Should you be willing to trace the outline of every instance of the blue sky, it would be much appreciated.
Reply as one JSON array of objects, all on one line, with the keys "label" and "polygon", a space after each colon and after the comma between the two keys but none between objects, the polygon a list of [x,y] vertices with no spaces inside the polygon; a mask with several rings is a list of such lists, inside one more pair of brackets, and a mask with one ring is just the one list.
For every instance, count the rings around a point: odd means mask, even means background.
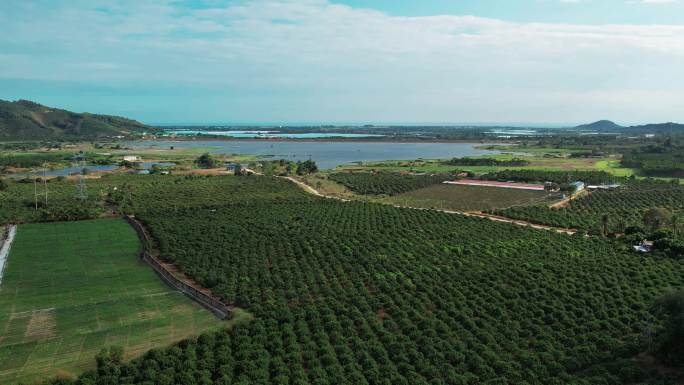
[{"label": "blue sky", "polygon": [[684,102],[684,4],[682,0],[538,0],[419,1],[393,0],[362,1],[290,0],[193,1],[163,0],[3,0],[0,4],[0,98],[14,100],[22,98],[72,110],[123,115],[149,123],[478,123],[576,123],[608,118],[624,124],[683,120]]}]

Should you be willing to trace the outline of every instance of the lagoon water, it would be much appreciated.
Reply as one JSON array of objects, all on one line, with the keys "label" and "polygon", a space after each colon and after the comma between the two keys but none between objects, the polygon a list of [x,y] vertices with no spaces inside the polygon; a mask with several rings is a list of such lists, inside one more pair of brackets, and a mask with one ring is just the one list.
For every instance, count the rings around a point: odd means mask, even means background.
[{"label": "lagoon water", "polygon": [[[47,170],[41,170],[26,172],[11,174],[11,177],[16,179],[42,177],[51,177],[68,176],[81,173],[83,169],[79,166],[70,166],[72,167],[58,168]],[[119,168],[119,165],[88,165],[84,168],[91,172],[104,171],[111,171]],[[149,170],[155,164],[161,167],[169,167],[175,165],[174,163],[160,162],[141,162],[139,165],[141,170]]]},{"label": "lagoon water", "polygon": [[299,139],[341,138],[359,138],[380,137],[384,135],[344,133],[319,133],[315,132],[311,133],[281,133],[277,131],[221,131],[199,130],[174,130],[168,132],[181,136],[210,135],[231,137],[234,138],[276,138]]},{"label": "lagoon water", "polygon": [[199,140],[191,141],[178,141],[163,140],[159,141],[141,141],[127,142],[126,146],[139,149],[148,148],[202,148],[211,153],[220,154],[241,154],[258,155],[275,159],[285,159],[295,161],[313,159],[321,169],[329,169],[341,165],[361,161],[365,162],[372,161],[418,159],[434,159],[495,154],[499,152],[478,149],[474,146],[482,144],[456,143],[404,143],[382,142],[333,142],[311,141],[234,141],[203,141]]}]

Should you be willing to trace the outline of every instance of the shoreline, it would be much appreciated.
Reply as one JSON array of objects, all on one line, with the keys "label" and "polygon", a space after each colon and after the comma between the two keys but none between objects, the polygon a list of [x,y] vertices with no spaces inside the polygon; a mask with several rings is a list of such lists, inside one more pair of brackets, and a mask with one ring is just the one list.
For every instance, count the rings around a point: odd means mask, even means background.
[{"label": "shoreline", "polygon": [[488,145],[508,144],[510,145],[515,143],[507,142],[485,141],[458,139],[460,140],[444,140],[446,139],[433,140],[373,140],[366,138],[351,139],[339,138],[235,138],[231,137],[219,138],[214,137],[208,138],[191,137],[189,138],[171,138],[165,137],[150,139],[152,138],[126,140],[126,142],[138,141],[141,142],[158,141],[173,142],[268,142],[311,142],[324,143],[328,142],[333,143],[362,143],[391,144],[448,144],[452,143],[459,144]]}]

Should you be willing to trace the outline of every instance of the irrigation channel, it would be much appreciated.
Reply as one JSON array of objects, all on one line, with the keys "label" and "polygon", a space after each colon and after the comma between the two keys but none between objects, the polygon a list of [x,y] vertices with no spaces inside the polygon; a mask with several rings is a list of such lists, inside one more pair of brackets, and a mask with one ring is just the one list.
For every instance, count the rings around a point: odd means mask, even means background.
[{"label": "irrigation channel", "polygon": [[218,298],[213,295],[210,290],[200,287],[196,284],[173,265],[162,261],[153,254],[158,254],[157,250],[153,249],[153,242],[142,224],[134,217],[129,215],[124,217],[127,221],[136,231],[142,243],[141,259],[152,267],[164,282],[173,289],[180,291],[221,319],[230,319],[233,312],[233,307],[225,304]]},{"label": "irrigation channel", "polygon": [[16,234],[16,225],[9,225],[4,231],[0,232],[0,284],[1,286],[4,271],[7,261],[11,247],[13,241]]}]

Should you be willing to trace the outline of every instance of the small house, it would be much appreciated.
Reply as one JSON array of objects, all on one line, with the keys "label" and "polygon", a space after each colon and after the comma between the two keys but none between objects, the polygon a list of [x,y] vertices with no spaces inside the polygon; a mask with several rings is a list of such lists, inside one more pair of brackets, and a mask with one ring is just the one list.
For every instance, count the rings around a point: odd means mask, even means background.
[{"label": "small house", "polygon": [[638,245],[634,245],[633,247],[635,251],[643,253],[648,253],[652,251],[653,250],[654,242],[645,240]]},{"label": "small house", "polygon": [[134,155],[127,155],[123,157],[123,160],[129,162],[137,162],[141,160],[142,159],[138,156]]}]

